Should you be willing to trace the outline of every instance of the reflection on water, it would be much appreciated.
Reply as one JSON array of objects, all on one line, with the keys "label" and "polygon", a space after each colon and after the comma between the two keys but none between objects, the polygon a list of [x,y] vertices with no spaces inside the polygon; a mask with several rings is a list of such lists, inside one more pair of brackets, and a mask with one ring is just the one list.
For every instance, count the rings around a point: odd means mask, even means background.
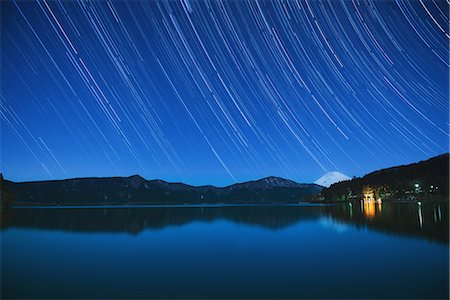
[{"label": "reflection on water", "polygon": [[376,200],[372,199],[361,200],[361,207],[364,214],[368,219],[370,219],[374,218],[376,214],[379,215],[382,213],[383,206],[381,200]]},{"label": "reflection on water", "polygon": [[[362,201],[349,205],[341,205],[330,207],[324,207],[326,214],[333,217],[335,220],[352,224],[357,227],[364,226],[372,229],[394,234],[420,237],[445,243],[449,243],[449,235],[448,202],[441,202],[431,203],[425,202],[419,203],[415,202],[405,203],[386,202],[376,201]],[[354,209],[354,205],[360,205],[359,209]]]},{"label": "reflection on water", "polygon": [[433,218],[435,223],[440,222],[441,222],[442,218],[441,209],[440,205],[436,205],[435,207],[434,205],[433,214]]},{"label": "reflection on water", "polygon": [[329,206],[176,207],[128,208],[20,208],[8,210],[2,215],[0,253],[1,257],[0,298],[79,299],[109,299],[188,298],[192,299],[229,298],[338,299],[385,298],[395,299],[416,298],[448,298],[448,203],[405,203],[374,203],[366,207],[362,202]]},{"label": "reflection on water", "polygon": [[375,217],[375,201],[373,200],[364,200],[363,203],[364,208],[363,209],[365,216],[370,219]]},{"label": "reflection on water", "polygon": [[378,201],[377,202],[377,213],[381,213],[382,211],[382,201],[380,200]]},{"label": "reflection on water", "polygon": [[428,203],[397,203],[374,201],[373,200],[338,205],[316,206],[209,206],[197,207],[185,206],[163,207],[127,208],[16,208],[8,211],[2,215],[1,228],[33,228],[91,232],[125,232],[136,234],[146,229],[158,229],[170,226],[182,225],[197,221],[210,222],[217,220],[227,220],[237,223],[263,227],[272,230],[286,228],[300,222],[317,219],[323,216],[331,217],[338,222],[344,222],[357,227],[364,225],[370,229],[379,230],[390,233],[420,237],[441,242],[448,243],[448,202]]},{"label": "reflection on water", "polygon": [[324,211],[322,206],[301,207],[297,206],[172,206],[168,207],[114,208],[110,207],[100,208],[15,208],[7,212],[2,219],[2,228],[15,227],[50,229],[56,229],[74,231],[110,232],[127,232],[135,234],[147,229],[159,229],[169,226],[182,225],[197,221],[210,222],[217,220],[227,220],[237,223],[259,226],[272,230],[284,228],[299,222],[319,218]]},{"label": "reflection on water", "polygon": [[423,228],[423,219],[422,208],[421,203],[418,207],[419,223],[421,228],[422,226]]}]

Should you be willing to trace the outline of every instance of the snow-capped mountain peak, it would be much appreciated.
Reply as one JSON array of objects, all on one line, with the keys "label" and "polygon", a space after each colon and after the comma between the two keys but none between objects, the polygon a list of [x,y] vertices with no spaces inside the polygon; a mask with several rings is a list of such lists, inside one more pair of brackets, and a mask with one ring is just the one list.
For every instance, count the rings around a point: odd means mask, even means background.
[{"label": "snow-capped mountain peak", "polygon": [[333,171],[325,174],[314,182],[316,184],[323,186],[328,187],[335,183],[342,181],[348,180],[352,179],[350,177],[337,171]]}]

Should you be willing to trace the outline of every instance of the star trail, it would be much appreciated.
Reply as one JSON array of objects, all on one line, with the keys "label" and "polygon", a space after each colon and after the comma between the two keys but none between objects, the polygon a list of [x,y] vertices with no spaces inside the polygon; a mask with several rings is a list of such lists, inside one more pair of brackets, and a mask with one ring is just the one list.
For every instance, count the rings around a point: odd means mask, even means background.
[{"label": "star trail", "polygon": [[448,151],[449,105],[448,101],[449,83],[449,5],[446,1],[156,1],[1,1],[1,171],[7,179],[19,181],[95,176],[127,176],[140,173],[143,177],[198,184],[222,185],[274,175],[310,183],[327,171],[337,170],[351,176],[360,176],[380,168],[413,162]]}]

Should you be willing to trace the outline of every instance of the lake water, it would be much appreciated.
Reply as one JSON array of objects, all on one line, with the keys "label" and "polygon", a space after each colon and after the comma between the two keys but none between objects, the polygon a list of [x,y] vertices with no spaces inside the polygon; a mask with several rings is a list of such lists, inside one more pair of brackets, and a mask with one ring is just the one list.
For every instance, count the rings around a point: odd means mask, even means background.
[{"label": "lake water", "polygon": [[1,298],[265,298],[449,298],[449,252],[448,203],[382,203],[355,203],[330,206],[238,206],[115,208],[15,208],[3,213],[1,221]]}]

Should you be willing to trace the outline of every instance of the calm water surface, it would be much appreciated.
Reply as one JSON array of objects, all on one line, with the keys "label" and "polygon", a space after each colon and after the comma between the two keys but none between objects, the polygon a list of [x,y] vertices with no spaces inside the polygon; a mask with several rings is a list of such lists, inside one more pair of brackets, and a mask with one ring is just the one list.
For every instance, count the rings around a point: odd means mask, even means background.
[{"label": "calm water surface", "polygon": [[407,204],[398,203],[368,204],[356,203],[333,206],[243,206],[207,207],[102,208],[17,208],[4,213],[1,220],[1,298],[263,298],[449,298],[449,270],[448,203]]}]

